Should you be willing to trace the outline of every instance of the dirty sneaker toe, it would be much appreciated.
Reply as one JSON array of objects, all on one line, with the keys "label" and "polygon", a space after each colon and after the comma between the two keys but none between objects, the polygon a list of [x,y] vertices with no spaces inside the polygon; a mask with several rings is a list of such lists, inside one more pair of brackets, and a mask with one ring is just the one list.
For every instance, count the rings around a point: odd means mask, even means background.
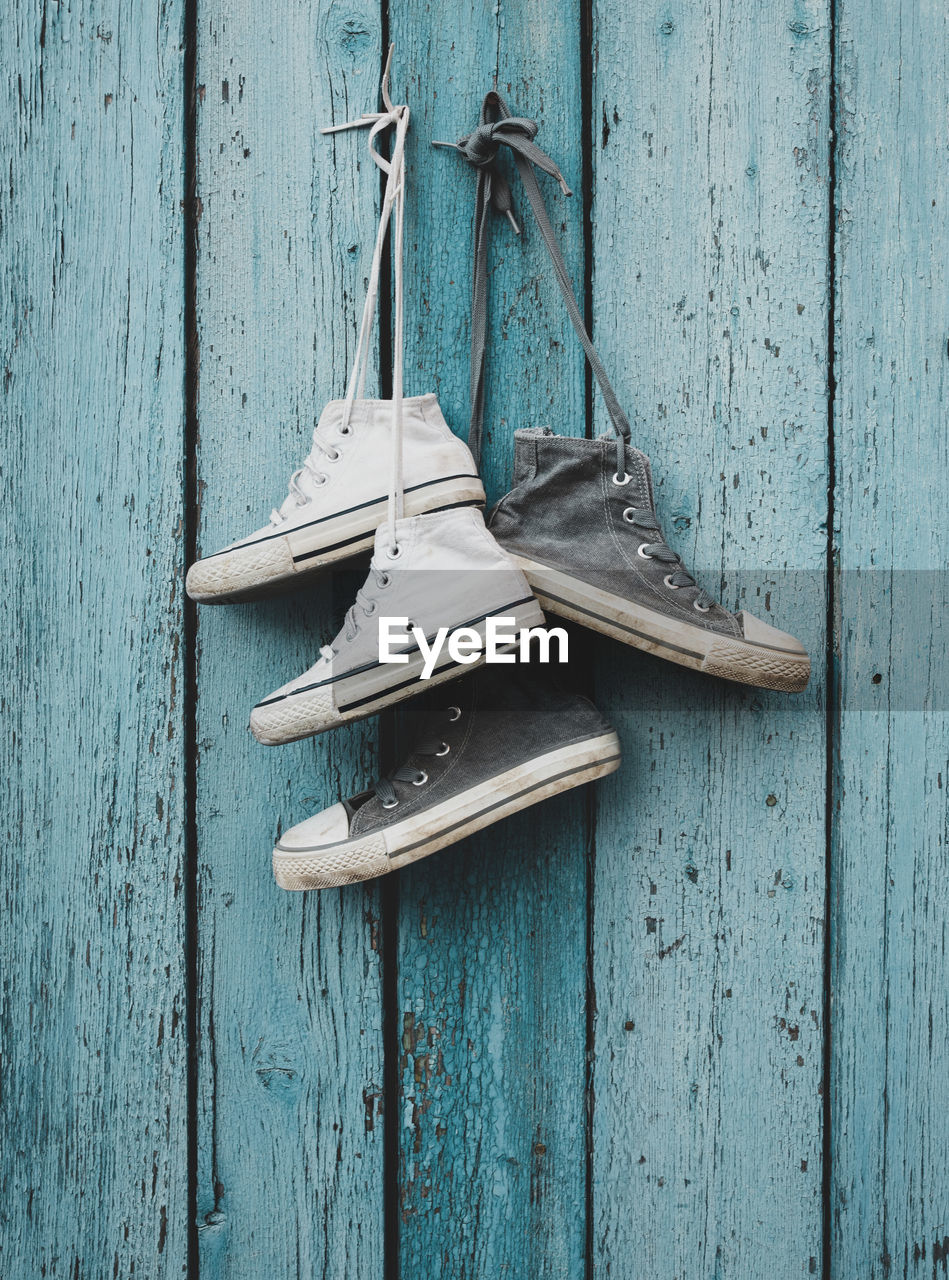
[{"label": "dirty sneaker toe", "polygon": [[545,677],[523,669],[513,671],[485,668],[444,692],[437,707],[425,719],[412,751],[399,767],[364,793],[332,806],[283,833],[272,854],[276,883],[288,890],[326,888],[369,879],[421,859],[531,805],[615,771],[620,765],[620,747],[616,733],[587,699],[560,690]]}]

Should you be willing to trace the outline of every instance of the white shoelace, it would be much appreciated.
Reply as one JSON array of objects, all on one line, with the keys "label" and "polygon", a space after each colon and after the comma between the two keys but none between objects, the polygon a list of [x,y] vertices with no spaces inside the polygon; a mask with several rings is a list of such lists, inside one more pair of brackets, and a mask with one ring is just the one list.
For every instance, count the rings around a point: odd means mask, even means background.
[{"label": "white shoelace", "polygon": [[[339,435],[349,435],[354,402],[363,397],[369,358],[370,340],[376,312],[382,259],[386,235],[395,210],[393,243],[394,305],[394,332],[391,459],[387,519],[391,548],[396,551],[396,522],[403,514],[403,476],[402,453],[404,344],[403,316],[404,312],[403,256],[405,195],[405,143],[410,121],[409,106],[393,104],[388,88],[394,46],[390,45],[381,86],[384,111],[364,114],[360,119],[324,128],[322,133],[329,134],[370,125],[368,144],[373,161],[387,176],[354,362],[347,389]],[[313,434],[313,449],[301,469],[293,474],[290,483],[291,495],[306,500],[298,484],[304,472],[308,472],[318,486],[328,479],[318,468],[321,454],[334,462],[339,455],[332,443],[320,438],[318,427]],[[395,129],[391,158],[387,159],[374,146],[375,140],[391,126]],[[274,511],[271,520],[278,524],[283,518],[280,512]]]}]

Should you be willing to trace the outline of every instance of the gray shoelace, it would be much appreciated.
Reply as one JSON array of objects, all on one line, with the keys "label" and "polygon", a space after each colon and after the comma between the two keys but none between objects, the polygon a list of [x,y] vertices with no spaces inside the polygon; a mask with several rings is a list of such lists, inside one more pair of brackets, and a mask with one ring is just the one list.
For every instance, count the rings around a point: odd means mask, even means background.
[{"label": "gray shoelace", "polygon": [[625,446],[630,437],[630,425],[587,333],[564,260],[548,216],[534,166],[557,179],[565,195],[572,194],[556,164],[533,142],[539,130],[536,121],[512,115],[501,95],[493,90],[484,97],[478,127],[455,143],[437,142],[433,145],[455,148],[477,169],[471,345],[471,412],[468,445],[480,465],[484,406],[484,375],[487,320],[487,253],[490,207],[507,216],[516,232],[520,230],[513,213],[511,189],[494,160],[502,144],[510,149],[545,244],[572,323],[602,393],[616,437],[618,475],[625,475]]},{"label": "gray shoelace", "polygon": [[[428,775],[425,771],[414,766],[403,764],[375,783],[372,789],[385,809],[395,808],[400,801],[394,785],[396,781],[421,786],[428,781]],[[450,747],[445,740],[436,736],[427,736],[415,744],[411,752],[411,756],[442,756],[448,754]]]},{"label": "gray shoelace", "polygon": [[[352,642],[356,637],[360,629],[357,614],[358,607],[366,617],[370,617],[376,612],[377,602],[375,598],[367,594],[365,589],[369,581],[356,591],[355,601],[345,615],[345,637],[348,642]],[[389,574],[372,564],[370,568],[370,576],[377,590],[388,586],[391,580]]]},{"label": "gray shoelace", "polygon": [[[716,601],[703,589],[699,588],[693,577],[681,566],[680,557],[663,540],[642,544],[640,550],[642,554],[661,563],[679,565],[678,570],[666,576],[666,584],[675,589],[694,587],[698,588],[693,601],[694,607],[704,612],[712,607]],[[655,513],[650,509],[627,507],[623,514],[625,521],[649,534],[658,534],[662,540],[662,531]]]}]

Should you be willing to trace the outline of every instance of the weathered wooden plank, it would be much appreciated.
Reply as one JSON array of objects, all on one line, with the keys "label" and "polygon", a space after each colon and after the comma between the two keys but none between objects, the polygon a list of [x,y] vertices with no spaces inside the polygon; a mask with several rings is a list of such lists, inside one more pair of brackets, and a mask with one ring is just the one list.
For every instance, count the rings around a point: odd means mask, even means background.
[{"label": "weathered wooden plank", "polygon": [[627,768],[599,790],[594,905],[595,1027],[593,1189],[594,1274],[651,1277],[796,1277],[820,1270],[822,921],[825,781],[822,682],[827,494],[826,430],[829,13],[823,0],[795,0],[764,7],[733,0],[721,5],[594,1],[594,333],[637,422],[633,435],[654,461],[658,503],[667,532],[706,585],[731,607],[746,607],[803,637],[816,662],[811,690],[797,698],[728,686],[607,644],[597,674],[597,698],[616,720],[627,754]]},{"label": "weathered wooden plank", "polygon": [[945,1104],[949,1065],[949,974],[945,896],[949,735],[946,716],[947,632],[945,489],[949,450],[946,422],[946,339],[949,332],[949,275],[946,260],[949,165],[944,135],[949,89],[949,14],[940,3],[852,4],[838,4],[837,288],[836,521],[839,758],[834,789],[833,898],[832,1273],[841,1277],[933,1276],[944,1271],[949,1250],[949,1124]]},{"label": "weathered wooden plank", "polygon": [[[377,893],[373,886],[307,896],[282,892],[273,883],[269,855],[276,832],[353,790],[374,767],[373,726],[283,748],[263,748],[246,731],[249,707],[261,696],[310,664],[335,631],[354,588],[327,581],[286,601],[200,610],[198,659],[200,994],[199,1213],[202,1275],[210,1277],[381,1276],[382,1264],[381,1004]],[[319,126],[359,115],[377,104],[380,57],[380,13],[369,3],[262,6],[242,0],[217,0],[201,6],[198,55],[199,234],[198,309],[201,355],[199,477],[202,495],[200,542],[205,553],[264,522],[308,450],[311,430],[325,401],[344,392],[374,234],[379,178],[365,151],[365,132],[324,139]]]},{"label": "weathered wooden plank", "polygon": [[180,1276],[186,1261],[187,1188],[182,887],[181,426],[182,350],[182,5],[145,1],[131,11],[110,0],[44,6],[19,1],[6,7],[0,40],[5,89],[0,239],[3,304],[4,433],[2,555],[5,582],[17,587],[0,641],[8,684],[2,769],[4,876],[2,1019],[2,1274],[9,1277]]},{"label": "weathered wooden plank", "polygon": [[[574,794],[546,804],[441,854],[400,877],[398,1013],[402,1035],[401,1234],[402,1275],[416,1275],[420,1257],[454,1277],[580,1275],[584,1250],[585,827],[583,795]],[[402,2],[389,6],[398,77],[414,113],[409,218],[407,391],[437,389],[446,417],[459,434],[467,431],[471,240],[475,178],[458,155],[429,151],[430,139],[456,139],[476,122],[482,98],[496,76],[513,109],[540,120],[540,143],[552,152],[576,191],[580,186],[579,5],[494,7],[462,0],[447,7]],[[514,185],[525,236],[517,240],[503,221],[493,229],[490,342],[484,471],[492,497],[510,484],[514,427],[553,422],[559,431],[584,434],[582,360],[525,201]],[[563,243],[576,280],[582,281],[581,200],[565,202],[555,185],[544,179],[551,203],[569,220]]]}]

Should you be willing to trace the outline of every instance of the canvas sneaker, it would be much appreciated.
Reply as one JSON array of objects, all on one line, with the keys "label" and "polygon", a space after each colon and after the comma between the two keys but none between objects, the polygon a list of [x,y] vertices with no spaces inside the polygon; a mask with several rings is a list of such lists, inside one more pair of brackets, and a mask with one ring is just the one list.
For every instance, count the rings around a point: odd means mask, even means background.
[{"label": "canvas sneaker", "polygon": [[[372,549],[376,529],[384,520],[389,490],[388,458],[391,448],[392,400],[356,400],[348,424],[344,422],[345,400],[333,400],[326,406],[313,433],[313,445],[301,469],[292,475],[287,499],[272,512],[269,524],[223,550],[197,561],[188,571],[186,587],[190,598],[203,603],[224,603],[299,584],[315,573]],[[450,431],[433,394],[403,399],[402,434],[405,514],[411,516],[470,504],[483,505],[486,496],[469,448]]]},{"label": "canvas sneaker", "polygon": [[665,539],[655,509],[650,464],[644,453],[626,444],[623,473],[617,472],[615,441],[566,438],[538,428],[515,432],[514,487],[492,510],[488,527],[525,573],[544,610],[684,666],[727,679],[773,690],[798,691],[807,685],[810,668],[808,654],[797,639],[744,611],[734,614],[722,607],[697,583]]},{"label": "canvas sneaker", "polygon": [[[381,86],[383,109],[322,130],[329,135],[356,128],[368,127],[368,147],[374,165],[385,174],[385,185],[354,358],[345,399],[329,402],[314,429],[311,448],[300,469],[291,476],[288,495],[263,528],[190,566],[186,586],[191,598],[204,603],[225,602],[280,590],[372,548],[377,528],[388,513],[406,517],[484,502],[484,490],[470,451],[448,428],[434,395],[403,397],[403,257],[406,183],[405,148],[410,120],[408,105],[393,103],[389,91],[392,50],[390,46]],[[392,230],[394,357],[391,399],[365,399],[364,390],[370,359],[384,248]],[[391,157],[378,148],[377,141],[391,132]]]},{"label": "canvas sneaker", "polygon": [[264,745],[290,742],[374,714],[427,688],[461,676],[470,664],[454,660],[445,646],[428,678],[421,679],[425,663],[424,649],[414,640],[389,647],[406,661],[381,661],[380,638],[390,619],[402,619],[406,636],[416,626],[430,646],[440,629],[467,628],[484,639],[490,620],[509,619],[511,631],[543,625],[543,614],[521,571],[488,533],[481,511],[470,507],[399,519],[378,529],[370,572],[333,644],[324,648],[316,665],[257,704],[251,715],[251,730]]},{"label": "canvas sneaker", "polygon": [[480,455],[487,323],[487,240],[490,208],[506,213],[514,223],[509,185],[494,160],[501,145],[509,149],[520,175],[572,323],[600,389],[612,424],[612,437],[591,440],[556,436],[548,428],[516,431],[513,490],[497,504],[489,518],[489,528],[520,565],[545,609],[676,663],[731,680],[775,690],[798,691],[807,685],[811,663],[798,640],[745,612],[731,614],[702,589],[666,541],[656,514],[649,459],[630,444],[631,427],[586,329],[542,195],[534,166],[557,179],[566,195],[571,194],[556,164],[536,145],[537,123],[512,114],[500,94],[491,90],[484,99],[476,128],[453,145],[477,171],[473,300],[471,403],[469,443],[476,458]]},{"label": "canvas sneaker", "polygon": [[525,669],[488,668],[441,692],[425,718],[413,748],[399,767],[366,791],[321,812],[283,833],[273,852],[274,877],[282,888],[296,890],[324,888],[367,880],[419,860],[530,805],[615,771],[620,765],[620,746],[616,733],[588,699],[558,690],[547,678]]}]

